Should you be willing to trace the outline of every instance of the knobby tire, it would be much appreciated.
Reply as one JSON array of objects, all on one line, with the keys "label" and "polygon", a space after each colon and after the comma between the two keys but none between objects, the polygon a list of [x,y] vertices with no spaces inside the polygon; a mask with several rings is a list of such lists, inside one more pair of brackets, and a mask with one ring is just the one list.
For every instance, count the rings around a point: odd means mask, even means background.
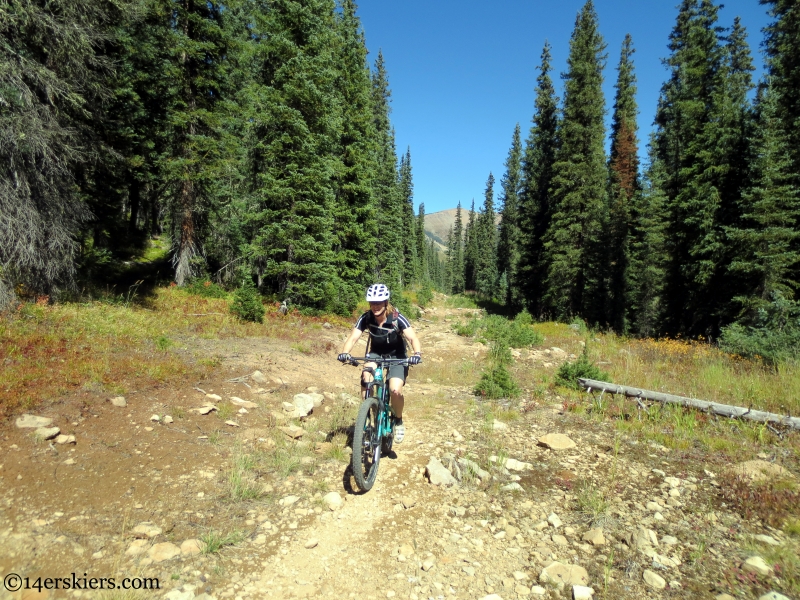
[{"label": "knobby tire", "polygon": [[370,395],[368,390],[368,395],[362,403],[356,420],[353,438],[352,467],[355,480],[360,490],[365,492],[371,489],[377,477],[381,451],[381,441],[378,437],[378,425],[379,413],[378,400]]}]

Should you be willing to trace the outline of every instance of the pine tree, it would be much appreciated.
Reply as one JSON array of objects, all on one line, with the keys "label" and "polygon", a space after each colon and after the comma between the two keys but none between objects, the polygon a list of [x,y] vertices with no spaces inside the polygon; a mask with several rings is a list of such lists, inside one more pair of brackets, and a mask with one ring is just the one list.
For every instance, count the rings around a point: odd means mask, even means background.
[{"label": "pine tree", "polygon": [[413,185],[410,152],[410,147],[406,153],[401,159],[399,173],[399,183],[401,202],[402,234],[403,248],[403,270],[404,286],[421,281],[421,266],[418,257],[417,231],[413,207]]},{"label": "pine tree", "polygon": [[376,248],[378,231],[371,186],[375,171],[375,137],[372,101],[372,86],[366,57],[367,51],[354,0],[342,0],[341,13],[336,19],[339,49],[338,72],[336,83],[342,115],[338,149],[340,164],[337,168],[334,222],[334,253],[337,276],[336,281],[338,312],[349,313],[361,298],[364,287],[372,282],[377,265]]},{"label": "pine tree", "polygon": [[742,153],[738,141],[742,139],[746,98],[749,76],[747,52],[741,29],[734,31],[733,46],[722,47],[717,24],[719,7],[708,0],[684,0],[670,39],[671,56],[665,61],[671,70],[670,80],[664,84],[656,118],[656,160],[663,162],[663,183],[669,219],[666,235],[669,258],[666,272],[663,328],[669,333],[714,334],[719,327],[727,301],[724,280],[727,259],[723,225],[734,220],[733,211],[741,182],[732,166],[738,158],[731,151]]},{"label": "pine tree", "polygon": [[456,211],[455,221],[449,236],[448,242],[447,265],[447,280],[450,292],[457,294],[465,291],[464,249],[463,242],[463,225],[461,205],[459,200]]},{"label": "pine tree", "polygon": [[800,263],[800,253],[796,244],[800,236],[800,195],[792,169],[789,137],[780,120],[781,103],[776,90],[770,86],[763,94],[759,108],[759,120],[754,139],[755,157],[751,173],[753,185],[741,198],[742,221],[738,228],[731,228],[728,232],[737,249],[737,256],[730,266],[732,271],[745,276],[746,289],[741,289],[737,301],[743,308],[744,322],[755,323],[758,311],[774,300],[777,294],[791,300],[800,283],[796,268]]},{"label": "pine tree", "polygon": [[172,144],[164,167],[166,182],[170,192],[170,209],[175,281],[182,286],[198,271],[198,263],[204,263],[203,240],[209,220],[209,212],[214,209],[214,196],[211,186],[216,179],[214,175],[221,151],[219,114],[216,106],[225,90],[225,58],[227,51],[227,41],[222,22],[224,11],[219,3],[202,0],[183,0],[173,4],[171,47],[173,53],[174,71],[175,101],[168,116]]},{"label": "pine tree", "polygon": [[764,44],[768,58],[768,67],[771,78],[771,84],[779,100],[778,118],[787,136],[792,163],[791,172],[800,179],[800,99],[797,92],[800,88],[800,8],[796,0],[760,0],[761,4],[769,6],[769,14],[775,20],[764,29],[766,35]]},{"label": "pine tree", "polygon": [[592,322],[603,322],[604,297],[600,279],[603,269],[598,231],[602,231],[607,168],[604,150],[604,102],[602,90],[605,45],[598,30],[597,18],[592,1],[588,0],[578,15],[570,43],[569,70],[562,76],[565,80],[565,95],[560,137],[561,144],[553,166],[552,195],[554,206],[544,248],[547,271],[545,283],[545,301],[547,309],[560,318],[580,315]]},{"label": "pine tree", "polygon": [[636,79],[633,68],[632,56],[634,52],[631,35],[626,35],[622,47],[619,65],[611,133],[611,144],[609,162],[609,231],[607,248],[609,253],[609,323],[618,332],[627,331],[626,312],[629,302],[629,283],[628,279],[630,226],[634,197],[640,190],[637,128]]},{"label": "pine tree", "polygon": [[375,156],[376,172],[373,182],[373,195],[379,227],[377,242],[378,269],[373,279],[382,281],[392,289],[401,289],[403,279],[403,240],[402,201],[398,184],[397,159],[394,134],[389,117],[391,110],[391,93],[388,80],[388,75],[382,53],[379,51],[372,77],[373,121],[376,134]]},{"label": "pine tree", "polygon": [[549,227],[552,214],[552,207],[550,194],[555,158],[558,145],[559,115],[557,98],[551,77],[551,58],[550,45],[546,41],[541,57],[540,73],[537,79],[535,110],[522,161],[522,177],[519,213],[520,255],[517,279],[510,282],[512,296],[517,295],[524,299],[528,309],[533,315],[542,316],[542,298],[544,291],[542,287],[547,268],[543,254],[544,237]]},{"label": "pine tree", "polygon": [[29,294],[55,294],[58,290],[73,287],[79,233],[90,216],[78,189],[80,171],[103,157],[93,143],[95,118],[101,118],[100,110],[107,99],[106,78],[111,66],[102,56],[104,42],[117,19],[113,6],[91,0],[80,0],[59,4],[9,0],[0,12],[0,137],[4,140],[0,147],[0,308],[15,300],[15,287]]},{"label": "pine tree", "polygon": [[337,299],[333,228],[335,193],[334,177],[341,116],[335,85],[338,74],[334,68],[336,48],[333,3],[326,0],[310,0],[301,6],[289,0],[276,0],[261,17],[259,47],[255,58],[258,78],[250,95],[253,99],[247,118],[250,138],[249,158],[253,203],[247,222],[251,237],[247,251],[253,260],[263,260],[265,287],[297,304],[321,308],[330,306]]},{"label": "pine tree", "polygon": [[521,164],[522,152],[520,127],[517,123],[513,134],[511,147],[505,165],[506,171],[501,182],[502,192],[501,200],[502,206],[500,210],[501,218],[498,237],[497,260],[497,271],[501,277],[505,273],[506,281],[506,293],[502,299],[508,306],[521,307],[523,303],[518,276],[521,238],[519,227],[519,199],[521,184]]},{"label": "pine tree", "polygon": [[476,226],[476,216],[474,198],[471,205],[468,221],[464,233],[464,249],[463,253],[464,271],[464,285],[466,290],[476,290],[476,267],[477,255],[479,251],[478,242],[478,232]]},{"label": "pine tree", "polygon": [[424,203],[420,203],[416,220],[416,233],[417,255],[421,267],[420,276],[420,281],[427,281],[431,279],[431,272],[428,254],[428,246],[425,234],[425,214]]},{"label": "pine tree", "polygon": [[476,220],[475,227],[475,246],[477,250],[475,256],[475,289],[482,295],[488,298],[495,297],[498,279],[497,266],[497,232],[494,205],[494,176],[490,173],[487,180],[483,208]]}]

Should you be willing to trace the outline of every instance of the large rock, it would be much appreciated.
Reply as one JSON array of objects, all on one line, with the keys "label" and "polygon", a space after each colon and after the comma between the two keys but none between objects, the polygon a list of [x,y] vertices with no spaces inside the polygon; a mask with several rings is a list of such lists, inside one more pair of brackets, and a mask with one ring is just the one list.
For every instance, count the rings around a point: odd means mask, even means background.
[{"label": "large rock", "polygon": [[294,425],[289,426],[279,427],[278,429],[285,433],[288,436],[294,439],[299,439],[305,434],[305,430],[301,428]]},{"label": "large rock", "polygon": [[334,511],[340,508],[343,504],[343,499],[337,492],[333,491],[334,492],[330,492],[323,497],[323,503],[327,506],[329,510]]},{"label": "large rock", "polygon": [[431,457],[426,467],[426,474],[431,484],[442,486],[447,486],[456,485],[457,481],[446,467],[435,457]]},{"label": "large rock", "polygon": [[311,394],[301,393],[294,395],[292,403],[295,406],[293,416],[298,417],[304,417],[311,413],[315,407],[314,398],[313,396],[323,397],[319,394]]},{"label": "large rock", "polygon": [[45,440],[50,440],[57,437],[61,432],[58,427],[42,427],[36,429],[35,434],[38,438]]},{"label": "large rock", "polygon": [[562,581],[565,586],[582,585],[587,585],[589,581],[589,577],[587,572],[584,568],[577,565],[569,565],[558,562],[554,562],[543,569],[539,576],[540,583],[550,583],[557,584]]},{"label": "large rock", "polygon": [[253,409],[258,408],[258,404],[253,402],[244,400],[234,396],[230,396],[230,402],[235,405],[240,407]]},{"label": "large rock", "polygon": [[789,598],[779,593],[774,591],[770,591],[770,592],[759,597],[758,600],[790,600]]},{"label": "large rock", "polygon": [[585,533],[582,539],[587,542],[595,546],[599,546],[605,544],[606,540],[603,534],[602,529],[596,528],[598,529],[591,529]]},{"label": "large rock", "polygon": [[205,547],[205,543],[198,539],[188,539],[181,543],[180,550],[182,556],[192,556],[197,555],[201,553]]},{"label": "large rock", "polygon": [[766,576],[772,573],[773,569],[768,565],[762,557],[758,556],[752,556],[747,558],[742,566],[743,570],[757,574],[762,576]]},{"label": "large rock", "polygon": [[585,586],[574,585],[572,590],[573,594],[573,600],[591,600],[595,592],[593,588]]},{"label": "large rock", "polygon": [[130,556],[136,556],[146,551],[146,550],[149,545],[149,541],[146,539],[137,539],[129,546],[125,552],[125,555]]},{"label": "large rock", "polygon": [[648,569],[643,572],[643,579],[646,584],[650,587],[654,589],[660,590],[666,588],[666,581],[660,576],[654,572]]},{"label": "large rock", "polygon": [[154,563],[166,561],[181,555],[181,549],[177,546],[169,542],[165,542],[156,544],[149,549],[148,556]]},{"label": "large rock", "polygon": [[269,381],[265,375],[261,371],[256,370],[250,375],[250,379],[255,382],[263,385],[268,383]]},{"label": "large rock", "polygon": [[142,538],[154,538],[162,533],[162,529],[151,522],[142,522],[135,526],[132,531],[133,537]]},{"label": "large rock", "polygon": [[28,414],[24,414],[15,420],[16,427],[21,428],[40,428],[49,427],[52,423],[54,419],[43,417]]},{"label": "large rock", "polygon": [[488,479],[490,475],[487,471],[482,469],[476,462],[466,458],[460,458],[456,460],[461,468],[462,474],[468,473],[482,481]]},{"label": "large rock", "polygon": [[758,459],[739,463],[730,469],[733,475],[749,479],[753,481],[791,477],[791,473],[779,465],[762,460]]},{"label": "large rock", "polygon": [[564,434],[547,434],[538,439],[538,444],[553,450],[563,450],[575,448],[577,444]]}]

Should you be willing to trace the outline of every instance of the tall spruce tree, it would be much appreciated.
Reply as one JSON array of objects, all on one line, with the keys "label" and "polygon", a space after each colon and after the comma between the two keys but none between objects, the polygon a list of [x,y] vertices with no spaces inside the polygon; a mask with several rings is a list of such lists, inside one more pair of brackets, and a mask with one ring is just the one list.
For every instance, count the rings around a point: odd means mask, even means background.
[{"label": "tall spruce tree", "polygon": [[494,204],[494,176],[490,173],[487,180],[482,210],[478,216],[475,225],[475,245],[476,249],[475,258],[475,289],[485,297],[491,298],[495,295],[498,280],[497,265],[497,233]]},{"label": "tall spruce tree", "polygon": [[103,119],[102,106],[108,98],[107,88],[110,65],[103,57],[105,43],[118,19],[113,5],[87,0],[59,4],[9,0],[0,11],[0,133],[3,142],[0,146],[0,309],[13,301],[16,289],[27,294],[50,294],[73,286],[79,233],[91,216],[78,189],[80,172],[103,158],[94,129],[95,119]]},{"label": "tall spruce tree", "polygon": [[428,252],[428,246],[425,233],[425,214],[424,203],[420,203],[416,220],[416,229],[415,233],[417,248],[417,256],[421,266],[420,277],[420,281],[428,281],[431,277],[431,273]]},{"label": "tall spruce tree", "polygon": [[463,242],[463,223],[461,205],[460,200],[457,206],[455,220],[448,239],[447,262],[447,281],[450,293],[461,293],[465,291],[464,251]]},{"label": "tall spruce tree", "polygon": [[736,249],[736,258],[730,265],[731,270],[745,278],[736,300],[743,310],[740,317],[747,324],[755,323],[758,312],[779,295],[791,300],[800,284],[797,268],[800,263],[800,249],[796,246],[800,235],[800,195],[793,172],[789,137],[780,119],[781,103],[776,90],[769,85],[761,97],[759,105],[759,118],[753,141],[755,159],[751,168],[752,186],[740,199],[742,218],[738,227],[729,229],[728,234]]},{"label": "tall spruce tree", "polygon": [[656,118],[656,160],[663,162],[663,184],[669,218],[667,237],[669,258],[665,276],[663,329],[668,333],[713,334],[719,329],[731,294],[725,280],[728,271],[724,227],[736,219],[735,208],[742,185],[741,157],[746,136],[746,94],[749,88],[749,55],[742,30],[737,24],[727,46],[723,46],[720,36],[722,30],[717,24],[719,7],[709,0],[684,0],[670,39],[671,56],[665,61],[671,72],[671,77],[663,86]]},{"label": "tall spruce tree", "polygon": [[342,110],[342,118],[338,144],[340,164],[337,168],[336,183],[336,199],[334,203],[334,258],[337,272],[336,291],[339,312],[350,312],[361,298],[364,287],[370,283],[377,267],[376,242],[378,231],[371,186],[375,171],[375,137],[372,98],[372,86],[366,57],[367,51],[360,21],[356,14],[356,3],[352,0],[342,0],[341,11],[336,20],[338,34],[339,56],[336,86]]},{"label": "tall spruce tree", "polygon": [[769,7],[769,13],[773,20],[765,29],[765,47],[768,58],[768,68],[771,78],[771,85],[778,99],[778,118],[787,136],[792,163],[791,170],[800,179],[800,96],[797,92],[800,88],[800,8],[796,0],[760,0],[760,3]]},{"label": "tall spruce tree", "polygon": [[404,285],[409,285],[421,280],[421,267],[418,255],[417,230],[413,207],[413,187],[410,148],[407,148],[405,155],[401,157],[399,173],[399,183],[401,202],[402,234],[403,248],[403,273]]},{"label": "tall spruce tree", "polygon": [[464,284],[466,290],[476,290],[476,267],[477,255],[479,251],[478,242],[478,232],[476,226],[476,216],[474,199],[473,198],[467,223],[464,232],[464,250],[463,254],[464,270]]},{"label": "tall spruce tree", "polygon": [[535,93],[534,113],[522,160],[522,177],[519,213],[520,253],[518,273],[515,281],[510,281],[511,294],[522,298],[533,315],[542,316],[543,283],[547,270],[543,250],[544,238],[549,226],[552,215],[552,204],[550,194],[553,175],[553,166],[558,146],[559,117],[558,102],[551,76],[551,57],[550,44],[546,42],[543,49]]},{"label": "tall spruce tree", "polygon": [[259,33],[262,40],[255,58],[258,77],[251,95],[253,100],[247,119],[251,136],[249,158],[254,204],[249,212],[247,224],[251,232],[247,251],[254,259],[263,260],[266,289],[279,294],[297,304],[321,308],[327,307],[336,300],[333,225],[336,169],[341,106],[337,99],[335,84],[338,74],[334,68],[336,52],[333,3],[326,0],[310,0],[302,5],[288,0],[276,0],[262,17]]},{"label": "tall spruce tree", "polygon": [[562,75],[565,81],[563,119],[560,130],[560,144],[553,167],[552,191],[553,211],[544,246],[547,271],[545,282],[545,307],[558,318],[581,316],[593,322],[604,322],[605,292],[602,279],[604,250],[598,234],[603,228],[605,195],[607,172],[604,148],[604,100],[602,90],[605,45],[598,29],[597,17],[592,0],[588,0],[579,13],[571,39],[567,73]]},{"label": "tall spruce tree", "polygon": [[375,157],[376,171],[373,181],[373,194],[379,226],[376,248],[378,259],[378,264],[374,279],[383,281],[391,288],[401,288],[403,278],[403,206],[400,190],[398,185],[397,158],[394,133],[389,117],[391,110],[391,92],[389,87],[388,74],[382,54],[379,50],[372,76],[373,121],[376,133]]},{"label": "tall spruce tree", "polygon": [[521,175],[521,166],[522,152],[520,127],[517,123],[513,134],[511,147],[505,164],[506,170],[501,182],[502,192],[501,199],[502,205],[500,209],[501,219],[498,237],[497,260],[497,272],[501,278],[504,273],[507,281],[505,296],[502,300],[509,306],[521,307],[523,303],[523,298],[521,294],[518,270],[520,259],[520,251],[521,239],[519,225],[519,198],[522,180]]},{"label": "tall spruce tree", "polygon": [[609,161],[609,222],[607,247],[609,255],[609,323],[617,332],[625,332],[627,328],[626,314],[629,303],[629,238],[634,196],[640,192],[637,126],[636,80],[632,58],[634,51],[631,35],[626,35],[622,47],[619,65],[611,133],[611,143]]}]

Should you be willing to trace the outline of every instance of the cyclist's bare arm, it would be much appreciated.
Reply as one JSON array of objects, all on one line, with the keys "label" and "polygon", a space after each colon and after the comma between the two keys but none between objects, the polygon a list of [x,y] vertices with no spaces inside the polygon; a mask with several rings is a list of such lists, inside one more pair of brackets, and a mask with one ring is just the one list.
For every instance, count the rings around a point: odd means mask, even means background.
[{"label": "cyclist's bare arm", "polygon": [[403,330],[403,334],[410,344],[411,344],[413,352],[417,353],[421,353],[421,345],[416,333],[412,327],[409,327]]},{"label": "cyclist's bare arm", "polygon": [[342,347],[341,353],[350,353],[355,344],[360,338],[362,334],[361,330],[354,327],[350,335],[345,341]]}]

